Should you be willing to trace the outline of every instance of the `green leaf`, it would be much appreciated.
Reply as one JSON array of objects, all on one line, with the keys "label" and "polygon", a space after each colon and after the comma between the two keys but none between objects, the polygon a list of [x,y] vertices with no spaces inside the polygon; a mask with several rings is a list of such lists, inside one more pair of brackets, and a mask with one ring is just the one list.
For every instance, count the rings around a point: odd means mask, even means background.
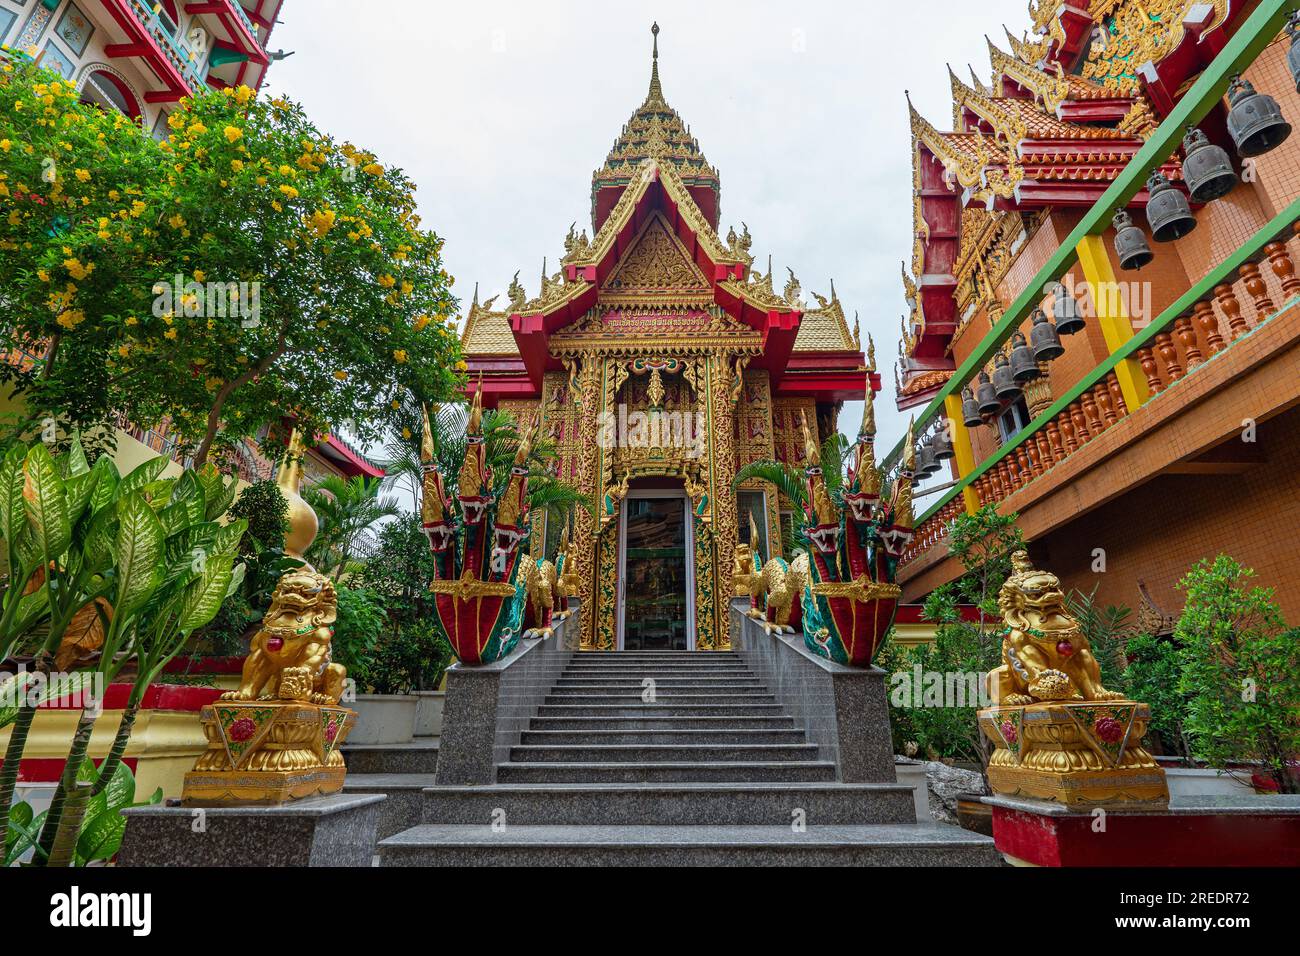
[{"label": "green leaf", "polygon": [[121,480],[121,494],[125,495],[131,492],[140,492],[148,485],[156,480],[167,466],[169,459],[160,456],[146,461],[137,467]]},{"label": "green leaf", "polygon": [[63,481],[59,478],[56,465],[47,448],[42,444],[35,444],[28,452],[25,465],[26,481],[22,492],[29,526],[32,530],[34,547],[46,564],[55,561],[66,551],[71,543],[71,525],[69,520],[68,503]]},{"label": "green leaf", "polygon": [[92,491],[90,506],[93,513],[97,513],[114,500],[121,481],[117,468],[107,455],[99,457],[91,471],[99,472],[100,476]]},{"label": "green leaf", "polygon": [[89,819],[83,828],[79,838],[76,852],[79,859],[86,863],[98,860],[108,860],[119,851],[126,825],[126,819],[118,809],[110,809]]},{"label": "green leaf", "polygon": [[216,520],[226,513],[233,503],[238,493],[238,483],[232,480],[219,491],[207,494],[206,499],[208,503],[205,517],[209,520]]},{"label": "green leaf", "polygon": [[207,558],[203,571],[196,580],[187,585],[182,599],[178,623],[179,630],[183,633],[188,633],[212,620],[226,597],[232,576],[233,553],[222,555],[212,555]]},{"label": "green leaf", "polygon": [[77,783],[94,783],[98,777],[98,773],[94,761],[89,758],[85,758],[79,768],[76,777]]},{"label": "green leaf", "polygon": [[69,519],[72,524],[76,523],[90,503],[95,486],[102,474],[101,472],[88,471],[68,478],[65,482],[65,486]]},{"label": "green leaf", "polygon": [[117,601],[113,602],[116,615],[129,615],[138,610],[157,586],[161,573],[164,535],[162,526],[152,509],[137,492],[130,492],[119,504],[119,523],[116,541],[116,553],[119,579]]},{"label": "green leaf", "polygon": [[14,445],[0,464],[0,535],[12,544],[13,536],[22,525],[24,476],[23,469],[25,451],[21,445]]},{"label": "green leaf", "polygon": [[70,478],[89,473],[91,469],[82,446],[79,434],[74,434],[66,460],[66,473]]},{"label": "green leaf", "polygon": [[119,763],[112,777],[107,784],[103,793],[106,797],[106,805],[108,810],[115,811],[127,806],[134,800],[135,792],[135,780],[129,767],[124,763]]}]

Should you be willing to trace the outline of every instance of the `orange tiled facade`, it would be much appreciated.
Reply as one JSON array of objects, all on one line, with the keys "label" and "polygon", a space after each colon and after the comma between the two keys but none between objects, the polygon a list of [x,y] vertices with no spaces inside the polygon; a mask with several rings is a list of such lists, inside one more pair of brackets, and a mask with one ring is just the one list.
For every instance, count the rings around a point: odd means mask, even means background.
[{"label": "orange tiled facade", "polygon": [[[1037,560],[1056,571],[1067,585],[1114,604],[1138,605],[1141,581],[1159,607],[1175,614],[1183,604],[1175,585],[1196,561],[1225,551],[1256,570],[1260,584],[1274,588],[1286,616],[1300,620],[1300,552],[1293,540],[1300,523],[1300,410],[1300,319],[1294,263],[1300,244],[1290,233],[1272,244],[1138,351],[1130,366],[1152,397],[1130,410],[1114,373],[1098,382],[972,483],[975,501],[1018,513]],[[1103,186],[1124,166],[1107,167],[1103,155],[1123,144],[1120,131],[1144,140],[1177,100],[1149,79],[1174,80],[1159,58],[1138,77],[1109,62],[1099,33],[1078,37],[1043,13],[1033,40],[1014,41],[1012,56],[993,49],[991,83],[953,81],[955,133],[943,133],[913,113],[917,240],[904,283],[911,310],[898,370],[900,408],[927,405],[1063,243],[1095,199],[1079,174],[1090,162]],[[1300,137],[1235,169],[1243,181],[1227,196],[1195,209],[1199,227],[1179,241],[1153,245],[1155,260],[1139,272],[1120,272],[1112,229],[1102,237],[1134,331],[1140,332],[1300,196]],[[968,429],[976,469],[1006,444],[1111,356],[1078,262],[1061,281],[1078,292],[1088,323],[1080,333],[1061,339],[1066,351],[1024,390],[1025,421],[1002,428],[996,419]],[[921,526],[900,576],[909,601],[960,574],[945,545],[946,525],[966,507],[959,495]],[[1287,37],[1279,35],[1243,75],[1299,122],[1300,100],[1286,64]],[[1142,23],[1205,15],[1209,5],[1120,2],[1091,5],[1097,25],[1137,30]],[[1232,36],[1245,17],[1234,4],[1215,5],[1213,13],[1177,41],[1207,46]],[[1077,139],[1076,151],[1045,175],[1026,158],[1043,135]],[[1224,129],[1226,100],[1201,125],[1239,163]],[[1056,122],[1010,122],[1006,98],[1021,98],[1015,109],[1053,113]],[[1133,220],[1145,228],[1145,189],[1129,204]],[[1020,159],[997,156],[993,147],[1008,142],[1019,143]],[[1183,177],[1178,154],[1161,168],[1176,183]],[[1170,58],[1178,46],[1146,45],[1147,52]],[[972,182],[970,162],[984,163],[984,178]],[[1074,183],[1076,191],[1046,189],[1048,182]],[[1016,185],[998,192],[999,177]],[[1180,94],[1195,75],[1172,87]]]}]

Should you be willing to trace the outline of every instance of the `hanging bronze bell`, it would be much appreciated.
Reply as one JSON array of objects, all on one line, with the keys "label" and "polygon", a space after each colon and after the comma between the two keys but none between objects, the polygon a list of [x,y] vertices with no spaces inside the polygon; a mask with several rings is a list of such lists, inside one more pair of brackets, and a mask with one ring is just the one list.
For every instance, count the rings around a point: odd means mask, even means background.
[{"label": "hanging bronze bell", "polygon": [[[1030,347],[1034,362],[1052,361],[1064,353],[1058,332],[1058,328],[1053,326],[1042,309],[1036,309],[1031,316],[1032,323],[1029,337]],[[1063,290],[1063,286],[1057,287]]]},{"label": "hanging bronze bell", "polygon": [[1113,226],[1116,231],[1114,248],[1119,260],[1121,270],[1128,271],[1139,270],[1153,260],[1154,256],[1140,227],[1136,226],[1126,210],[1119,210],[1113,218]]},{"label": "hanging bronze bell", "polygon": [[983,423],[978,402],[977,402],[971,389],[967,387],[962,390],[962,412],[964,425],[969,428],[976,427]]},{"label": "hanging bronze bell", "polygon": [[997,396],[995,387],[992,383],[987,372],[981,371],[978,377],[978,385],[976,390],[977,408],[981,416],[992,415],[998,412],[1001,407],[1001,403]]},{"label": "hanging bronze bell", "polygon": [[1012,337],[1012,348],[1010,361],[1013,377],[1017,383],[1023,385],[1040,377],[1041,373],[1023,334],[1017,330]]},{"label": "hanging bronze bell", "polygon": [[992,378],[993,385],[998,399],[1003,402],[1009,402],[1017,400],[1022,394],[1023,390],[1016,380],[1012,369],[1005,353],[999,352],[995,359],[995,366]]},{"label": "hanging bronze bell", "polygon": [[1198,203],[1204,203],[1226,196],[1239,181],[1226,151],[1211,142],[1200,128],[1189,127],[1183,141],[1184,157],[1182,165],[1185,179],[1192,200]]},{"label": "hanging bronze bell", "polygon": [[941,462],[955,458],[955,452],[946,417],[939,421],[939,430],[934,434],[933,443],[933,450],[936,461]]},{"label": "hanging bronze bell", "polygon": [[922,443],[916,458],[916,472],[918,476],[925,477],[935,473],[939,470],[939,465],[935,458],[932,444],[928,441]]},{"label": "hanging bronze bell", "polygon": [[[1053,286],[1053,313],[1055,321],[1055,332],[1059,335],[1072,335],[1083,330],[1086,324],[1078,302],[1069,292],[1063,284],[1058,282]],[[1034,330],[1031,328],[1030,342],[1035,344]]]},{"label": "hanging bronze bell", "polygon": [[1300,94],[1300,10],[1292,13],[1285,28],[1290,41],[1287,57],[1287,64],[1293,79],[1296,84],[1296,91]]},{"label": "hanging bronze bell", "polygon": [[1290,135],[1292,127],[1284,118],[1275,100],[1269,95],[1257,92],[1251,84],[1239,75],[1234,75],[1228,89],[1230,108],[1227,119],[1227,128],[1236,145],[1239,156],[1246,158],[1261,155],[1277,147]]},{"label": "hanging bronze bell", "polygon": [[1195,229],[1197,222],[1184,195],[1159,169],[1153,171],[1147,181],[1148,197],[1146,213],[1153,240],[1159,242],[1167,242],[1181,239]]}]

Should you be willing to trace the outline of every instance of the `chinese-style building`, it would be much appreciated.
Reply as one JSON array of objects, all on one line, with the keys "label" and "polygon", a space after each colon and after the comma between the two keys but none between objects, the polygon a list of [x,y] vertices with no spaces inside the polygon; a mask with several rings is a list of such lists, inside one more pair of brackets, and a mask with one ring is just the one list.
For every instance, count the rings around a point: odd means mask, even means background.
[{"label": "chinese-style building", "polygon": [[[807,303],[792,271],[777,293],[771,268],[754,269],[748,229],[720,236],[721,179],[678,114],[666,101],[659,79],[657,27],[648,94],[621,129],[605,162],[592,176],[591,237],[570,227],[556,273],[542,272],[540,291],[531,298],[515,278],[503,303],[475,299],[465,318],[462,341],[472,380],[482,380],[483,404],[539,421],[559,449],[559,477],[578,486],[601,506],[597,519],[578,510],[571,556],[582,579],[582,644],[589,650],[726,647],[736,543],[749,540],[748,516],[753,514],[763,555],[781,554],[782,502],[759,481],[733,492],[738,467],[755,460],[801,461],[800,415],[824,438],[834,430],[842,402],[863,397],[868,361],[834,291]],[[534,541],[557,539],[559,528],[544,529],[539,518]]]},{"label": "chinese-style building", "polygon": [[[897,406],[915,411],[922,432],[948,419],[953,446],[937,445],[956,485],[919,508],[918,531],[900,574],[905,600],[915,601],[962,571],[945,544],[952,518],[987,503],[1016,514],[1037,559],[1070,586],[1106,602],[1176,612],[1183,602],[1174,586],[1196,561],[1225,551],[1255,570],[1292,620],[1300,616],[1300,559],[1291,539],[1300,523],[1300,325],[1292,239],[1300,181],[1300,136],[1243,161],[1230,130],[1230,111],[1250,90],[1228,85],[1234,73],[1274,100],[1285,122],[1300,119],[1300,97],[1287,63],[1286,11],[1275,4],[1176,0],[1031,3],[1032,33],[1022,40],[1008,34],[1009,53],[990,42],[991,75],[953,76],[950,131],[911,110],[915,242],[902,278],[908,308],[897,370]],[[1151,234],[1147,172],[1158,169],[1184,197],[1194,176],[1183,131],[1193,122],[1225,155],[1227,195],[1190,206],[1197,227],[1166,242]],[[1139,271],[1124,271],[1111,215],[1122,209],[1131,217],[1154,258]],[[1083,328],[1059,339],[1064,353],[1047,361],[1034,349],[1045,333],[1034,309],[1059,325],[1071,298],[1082,307]],[[1012,370],[1024,378],[1002,389]]]}]

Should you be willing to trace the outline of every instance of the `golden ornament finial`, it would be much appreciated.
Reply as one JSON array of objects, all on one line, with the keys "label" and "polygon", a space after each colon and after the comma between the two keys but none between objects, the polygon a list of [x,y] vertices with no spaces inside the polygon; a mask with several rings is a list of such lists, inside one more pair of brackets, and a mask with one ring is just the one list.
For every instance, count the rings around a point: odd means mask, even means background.
[{"label": "golden ornament finial", "polygon": [[422,433],[420,454],[422,462],[430,462],[434,460],[436,449],[436,444],[432,434],[430,410],[423,402],[421,406],[422,414]]},{"label": "golden ornament finial", "polygon": [[481,432],[482,410],[482,372],[480,371],[479,377],[472,403],[466,430],[466,435],[477,435]]},{"label": "golden ornament finial", "polygon": [[749,543],[752,551],[758,549],[759,539],[758,531],[753,512],[749,510],[748,515],[748,521],[750,537]]},{"label": "golden ornament finial", "polygon": [[663,102],[663,94],[658,71],[658,55],[657,40],[659,29],[658,22],[654,22],[651,29],[653,39],[652,64],[652,71],[649,89],[646,102]]},{"label": "golden ornament finial", "polygon": [[875,352],[874,341],[870,332],[868,335],[867,360],[867,371],[873,373],[877,371],[876,357]]},{"label": "golden ornament finial", "polygon": [[288,506],[287,524],[284,540],[284,551],[291,556],[301,559],[315,539],[319,526],[317,516],[312,508],[299,494],[303,470],[303,459],[305,455],[305,443],[299,430],[295,427],[292,431],[285,455],[278,470],[276,483]]},{"label": "golden ornament finial", "polygon": [[914,472],[916,464],[915,449],[915,417],[910,418],[905,444],[902,467],[904,471]]},{"label": "golden ornament finial", "polygon": [[870,374],[868,373],[866,380],[863,415],[859,433],[859,438],[866,436],[874,438],[876,431],[876,422],[874,406],[874,393],[872,387]]},{"label": "golden ornament finial", "polygon": [[808,468],[820,466],[820,450],[809,429],[805,410],[801,408],[799,412],[801,434],[804,446],[804,466]]},{"label": "golden ornament finial", "polygon": [[515,466],[519,467],[524,465],[532,451],[532,445],[535,433],[537,421],[535,417],[530,417],[526,424],[522,424],[519,430],[519,442],[514,461]]}]

